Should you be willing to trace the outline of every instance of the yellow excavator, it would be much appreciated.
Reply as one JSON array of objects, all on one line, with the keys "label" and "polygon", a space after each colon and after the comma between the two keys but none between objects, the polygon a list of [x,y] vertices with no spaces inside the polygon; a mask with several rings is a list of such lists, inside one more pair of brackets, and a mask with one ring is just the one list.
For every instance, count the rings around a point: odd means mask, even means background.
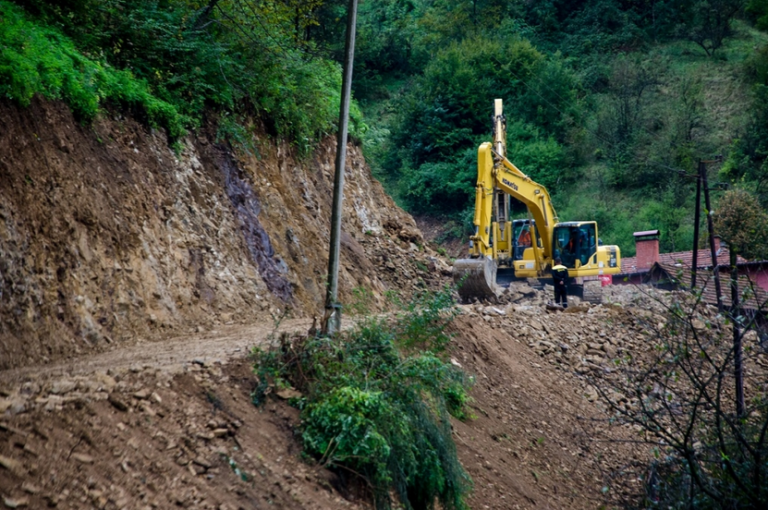
[{"label": "yellow excavator", "polygon": [[[598,236],[598,227],[596,221],[581,221],[559,222],[547,189],[531,179],[506,158],[506,122],[501,99],[496,99],[494,106],[494,141],[481,144],[478,150],[478,176],[476,189],[474,222],[475,234],[470,237],[469,258],[455,260],[453,274],[461,297],[465,302],[474,298],[489,299],[497,296],[513,280],[539,280],[533,283],[551,283],[551,270],[555,258],[559,257],[568,270],[572,282],[567,293],[579,295],[587,301],[600,302],[602,293],[599,276],[621,273],[621,257],[619,246],[603,246]],[[509,220],[510,202],[512,198],[522,201],[528,209],[528,219]]]}]

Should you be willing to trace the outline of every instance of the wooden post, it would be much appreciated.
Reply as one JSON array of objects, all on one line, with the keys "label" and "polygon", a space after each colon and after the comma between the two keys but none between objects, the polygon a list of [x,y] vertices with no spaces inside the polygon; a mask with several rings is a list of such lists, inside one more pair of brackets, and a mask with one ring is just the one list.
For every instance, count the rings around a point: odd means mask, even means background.
[{"label": "wooden post", "polygon": [[712,268],[715,285],[717,304],[719,312],[723,312],[722,294],[719,276],[719,270],[715,245],[714,230],[711,205],[706,170],[706,166],[703,162],[699,166],[700,177],[705,197],[705,204],[707,216],[707,223],[712,264]]},{"label": "wooden post", "polygon": [[335,171],[333,197],[327,289],[324,315],[322,325],[322,333],[330,336],[341,329],[341,307],[338,301],[338,280],[340,249],[341,223],[345,166],[352,78],[354,55],[357,6],[359,0],[349,0],[342,88],[340,106],[339,126],[335,164]]},{"label": "wooden post", "polygon": [[698,253],[699,235],[701,191],[701,176],[702,172],[701,167],[705,164],[700,160],[698,171],[695,211],[694,230],[694,235],[692,257],[691,280],[691,291],[695,290],[697,281]]},{"label": "wooden post", "polygon": [[736,406],[737,416],[742,417],[745,415],[744,385],[743,380],[742,337],[740,319],[740,307],[738,291],[738,278],[737,253],[732,245],[730,248],[730,260],[731,270],[730,274],[731,300],[731,316],[733,324],[734,369],[734,374],[736,389]]}]

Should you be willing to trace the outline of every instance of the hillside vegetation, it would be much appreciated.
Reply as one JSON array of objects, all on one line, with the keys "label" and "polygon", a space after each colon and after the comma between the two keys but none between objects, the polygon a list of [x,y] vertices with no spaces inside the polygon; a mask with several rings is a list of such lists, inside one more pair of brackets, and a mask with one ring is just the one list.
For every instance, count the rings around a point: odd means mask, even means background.
[{"label": "hillside vegetation", "polygon": [[[597,219],[605,242],[618,243],[627,255],[634,253],[633,231],[659,227],[664,250],[688,249],[692,244],[694,180],[684,176],[696,170],[699,160],[719,160],[707,167],[712,181],[741,186],[757,194],[765,207],[766,109],[768,102],[768,3],[763,0],[670,0],[653,2],[597,0],[569,2],[381,0],[360,2],[355,70],[352,136],[363,141],[368,161],[396,199],[411,211],[444,218],[447,234],[464,238],[470,227],[477,144],[489,138],[492,99],[504,98],[510,160],[551,190],[561,219]],[[211,115],[218,120],[218,135],[241,150],[254,151],[249,134],[254,117],[274,136],[292,141],[299,153],[307,155],[322,137],[333,132],[337,122],[346,2],[339,0],[311,1],[193,0],[73,0],[55,4],[34,0],[0,1],[0,92],[24,105],[34,94],[64,99],[84,122],[108,106],[128,110],[152,127],[165,127],[172,142]]]},{"label": "hillside vegetation", "polygon": [[369,45],[383,44],[375,58],[360,50],[358,90],[371,130],[365,141],[370,161],[397,199],[414,212],[443,216],[453,228],[446,233],[466,237],[474,192],[476,147],[491,136],[490,117],[493,97],[504,98],[508,129],[508,157],[524,171],[550,189],[561,219],[597,219],[604,241],[619,244],[627,256],[634,253],[633,231],[660,228],[663,251],[690,249],[692,244],[695,180],[684,176],[695,171],[700,160],[723,160],[708,166],[710,181],[742,186],[758,194],[765,207],[764,160],[766,35],[764,31],[764,2],[610,2],[412,2],[405,18],[396,8],[401,2],[384,2],[374,9],[381,23],[407,23],[406,38],[388,40],[379,30]]}]

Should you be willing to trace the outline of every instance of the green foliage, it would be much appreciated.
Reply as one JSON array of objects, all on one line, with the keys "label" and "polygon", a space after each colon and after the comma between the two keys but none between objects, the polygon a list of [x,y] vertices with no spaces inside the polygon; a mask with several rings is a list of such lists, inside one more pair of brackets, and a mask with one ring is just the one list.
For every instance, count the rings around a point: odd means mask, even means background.
[{"label": "green foliage", "polygon": [[373,295],[368,287],[362,286],[353,288],[352,293],[352,297],[350,300],[349,305],[345,306],[345,310],[350,312],[354,315],[367,315],[372,312],[373,300]]},{"label": "green foliage", "polygon": [[730,247],[738,253],[748,258],[768,258],[768,215],[761,207],[756,197],[752,194],[742,189],[735,189],[726,192],[720,199],[714,218],[716,231]]},{"label": "green foliage", "polygon": [[762,30],[768,30],[768,1],[764,0],[748,0],[745,11],[749,17],[751,17],[754,22],[756,27]]},{"label": "green foliage", "polygon": [[[515,121],[512,144],[515,151],[526,156],[534,165],[532,173],[540,172],[554,180],[565,173],[552,167],[563,163],[566,153],[557,146],[565,137],[573,117],[578,115],[574,77],[557,58],[548,59],[528,42],[508,34],[501,34],[497,37],[474,37],[451,45],[438,52],[424,70],[424,74],[413,82],[397,104],[398,115],[391,128],[391,144],[398,149],[390,152],[390,158],[385,168],[400,175],[400,195],[410,207],[417,211],[456,212],[464,209],[473,191],[476,174],[476,151],[480,142],[488,139],[491,127],[488,118],[495,97],[504,98],[507,118]],[[547,153],[534,157],[542,147]]]},{"label": "green foliage", "polygon": [[726,37],[732,35],[731,22],[733,18],[744,6],[745,0],[681,0],[676,3],[678,24],[676,28],[677,34],[690,40],[702,48],[708,56],[714,55],[717,49],[721,48]]},{"label": "green foliage", "polygon": [[[768,446],[765,441],[765,420],[750,418],[735,424],[734,429],[723,427],[718,437],[714,432],[701,431],[703,437],[697,438],[696,462],[692,462],[679,452],[670,453],[651,465],[646,483],[647,498],[645,508],[685,509],[689,508],[706,509],[733,508],[765,508],[768,503],[765,488],[768,484],[768,472],[760,464],[768,453]],[[768,403],[763,401],[754,406],[762,412],[768,411]]]},{"label": "green foliage", "polygon": [[246,127],[246,120],[238,116],[225,111],[219,119],[216,137],[217,142],[225,141],[237,151],[242,154],[257,155],[258,151],[255,144],[253,135]]},{"label": "green foliage", "polygon": [[768,146],[768,83],[756,83],[753,88],[753,95],[748,124],[742,129],[742,137],[736,140],[732,146],[727,159],[720,172],[723,177],[731,180],[750,184],[753,188],[764,207],[768,206]]},{"label": "green foliage", "polygon": [[173,105],[154,96],[145,81],[136,78],[131,72],[118,70],[101,60],[89,58],[77,51],[72,41],[57,30],[37,25],[19,8],[5,1],[0,1],[0,45],[0,94],[26,106],[36,93],[48,99],[62,99],[71,107],[76,116],[84,120],[89,120],[95,117],[100,107],[109,102],[134,110],[152,126],[166,128],[171,139],[175,139],[183,133],[186,119]]},{"label": "green foliage", "polygon": [[392,324],[380,319],[367,319],[352,332],[333,338],[283,338],[279,346],[257,354],[256,370],[262,383],[254,401],[261,402],[269,385],[291,383],[304,393],[301,403],[304,450],[322,465],[339,468],[358,474],[368,483],[378,509],[391,507],[391,488],[405,508],[433,508],[438,500],[442,508],[467,509],[464,498],[472,482],[459,464],[451,434],[449,413],[464,419],[471,380],[455,367],[440,358],[449,337],[445,330],[454,312],[448,290],[440,293],[425,295],[414,302]]},{"label": "green foliage", "polygon": [[[307,35],[318,22],[314,15],[321,1],[248,2],[241,0],[210,2],[175,0],[160,2],[153,0],[75,0],[56,4],[39,0],[17,0],[37,18],[26,23],[40,33],[67,33],[66,55],[97,55],[99,59],[87,58],[111,68],[129,70],[138,80],[147,99],[141,98],[142,112],[138,113],[152,124],[160,123],[179,132],[167,119],[175,109],[188,124],[198,124],[208,108],[235,113],[237,117],[258,115],[271,134],[293,141],[301,153],[306,154],[319,139],[335,130],[339,111],[341,68],[337,63],[313,55],[317,49]],[[352,105],[350,135],[360,138],[366,129],[357,104]],[[30,81],[24,67],[14,61],[9,73],[17,89]],[[70,104],[76,109],[92,112],[94,101],[74,92]],[[32,69],[52,58],[35,53],[27,55]],[[87,76],[80,82],[92,80],[86,64],[75,62],[75,68]],[[117,83],[132,102],[137,93]],[[231,124],[223,130],[234,133]]]},{"label": "green foliage", "polygon": [[[740,0],[697,1],[617,2],[612,0],[519,2],[469,1],[400,2],[389,0],[366,12],[378,11],[379,33],[385,33],[390,25],[389,13],[404,8],[398,27],[406,35],[399,43],[400,67],[397,72],[368,61],[366,72],[382,85],[366,106],[366,113],[374,112],[377,124],[363,144],[376,172],[400,204],[415,212],[439,215],[464,227],[464,212],[473,205],[477,146],[492,136],[488,119],[494,97],[504,98],[508,129],[508,153],[511,160],[534,179],[548,187],[563,220],[601,218],[601,237],[608,243],[618,242],[627,256],[634,252],[633,230],[662,229],[662,251],[691,249],[694,183],[679,176],[694,171],[699,160],[731,152],[721,176],[730,181],[743,180],[768,205],[766,150],[768,97],[758,85],[750,98],[747,79],[768,86],[768,39],[732,15]],[[525,214],[521,206],[513,214]]]},{"label": "green foliage", "polygon": [[458,312],[454,306],[455,302],[451,293],[447,288],[439,292],[425,292],[418,294],[407,304],[403,308],[394,327],[397,344],[401,347],[409,350],[416,349],[438,352],[443,352],[447,346],[451,338],[446,329]]}]

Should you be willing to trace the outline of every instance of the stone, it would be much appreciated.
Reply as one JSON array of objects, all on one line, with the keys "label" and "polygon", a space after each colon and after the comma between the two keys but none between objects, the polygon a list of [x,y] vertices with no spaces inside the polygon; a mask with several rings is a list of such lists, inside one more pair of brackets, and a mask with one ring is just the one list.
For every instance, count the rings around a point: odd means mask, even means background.
[{"label": "stone", "polygon": [[94,462],[94,458],[92,456],[85,454],[79,453],[76,453],[72,454],[71,458],[83,464],[91,464]]},{"label": "stone", "polygon": [[77,386],[76,382],[69,380],[58,380],[53,383],[50,389],[50,393],[57,395],[62,395],[70,392],[74,390]]},{"label": "stone", "polygon": [[18,508],[27,507],[29,502],[27,498],[12,498],[4,497],[3,500],[5,507],[10,508]]},{"label": "stone", "polygon": [[210,469],[212,466],[212,464],[203,458],[202,457],[198,457],[193,460],[193,463],[206,469]]},{"label": "stone", "polygon": [[18,476],[23,475],[23,466],[21,462],[12,458],[0,455],[0,467],[5,469]]},{"label": "stone", "polygon": [[116,409],[122,412],[126,412],[128,410],[128,406],[119,396],[114,393],[110,393],[108,399],[109,403],[113,405]]},{"label": "stone", "polygon": [[22,485],[21,488],[23,491],[33,495],[38,495],[41,491],[42,490],[38,487],[29,482],[25,481]]},{"label": "stone", "polygon": [[140,389],[140,390],[134,393],[133,397],[140,400],[144,400],[148,398],[150,394],[149,390],[144,389]]},{"label": "stone", "polygon": [[25,398],[21,397],[17,397],[10,400],[9,403],[4,412],[11,415],[15,415],[22,414],[26,412],[30,409],[30,405]]},{"label": "stone", "polygon": [[293,398],[299,398],[303,395],[298,391],[292,388],[285,388],[280,390],[275,393],[279,398],[286,400]]}]

